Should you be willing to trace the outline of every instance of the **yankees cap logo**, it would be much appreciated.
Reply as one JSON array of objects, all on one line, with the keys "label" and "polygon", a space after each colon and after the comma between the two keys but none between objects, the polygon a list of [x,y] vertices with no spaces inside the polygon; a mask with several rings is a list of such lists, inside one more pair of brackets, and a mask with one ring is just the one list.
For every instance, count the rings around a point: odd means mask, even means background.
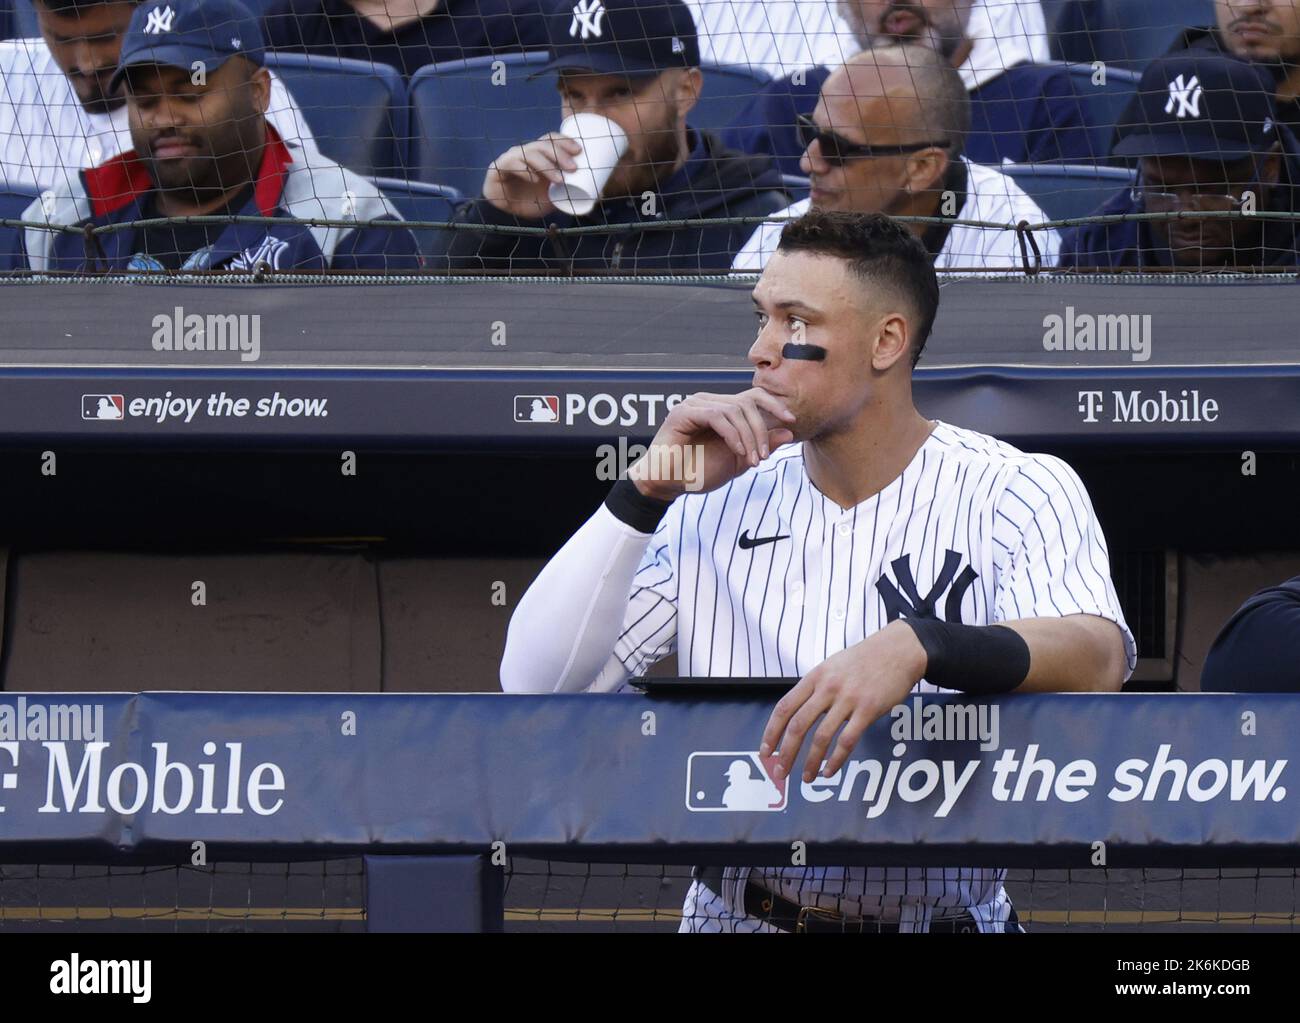
[{"label": "yankees cap logo", "polygon": [[738,540],[738,545],[740,549],[745,550],[751,549],[764,544],[776,542],[777,540],[789,539],[789,535],[777,535],[768,537],[756,538],[751,538],[748,530],[744,530]]},{"label": "yankees cap logo", "polygon": [[601,0],[580,0],[573,8],[573,17],[569,30],[569,36],[577,38],[586,39],[594,36],[598,38],[602,35],[602,22],[606,12],[605,8]]},{"label": "yankees cap logo", "polygon": [[1198,76],[1193,75],[1190,80],[1185,80],[1184,74],[1180,74],[1168,84],[1169,98],[1164,109],[1165,114],[1174,113],[1180,120],[1189,117],[1200,118],[1200,102],[1203,92]]},{"label": "yankees cap logo", "polygon": [[172,24],[176,13],[168,6],[161,9],[156,8],[148,13],[146,25],[143,31],[147,34],[159,34],[172,31]]}]

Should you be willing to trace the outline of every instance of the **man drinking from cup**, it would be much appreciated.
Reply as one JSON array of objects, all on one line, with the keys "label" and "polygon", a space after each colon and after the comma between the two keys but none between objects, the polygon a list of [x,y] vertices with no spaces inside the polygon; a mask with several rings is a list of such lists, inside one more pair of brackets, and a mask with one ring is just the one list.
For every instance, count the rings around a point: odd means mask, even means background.
[{"label": "man drinking from cup", "polygon": [[539,73],[557,72],[563,122],[558,130],[511,148],[494,160],[485,177],[482,196],[460,209],[460,223],[532,227],[610,225],[614,231],[567,236],[455,231],[448,251],[451,268],[528,272],[549,269],[581,271],[725,271],[753,228],[753,223],[654,229],[656,222],[693,219],[764,216],[788,205],[779,173],[769,158],[726,150],[713,135],[688,126],[687,117],[704,87],[695,28],[689,9],[679,0],[583,0],[562,5],[550,18],[551,59]]}]

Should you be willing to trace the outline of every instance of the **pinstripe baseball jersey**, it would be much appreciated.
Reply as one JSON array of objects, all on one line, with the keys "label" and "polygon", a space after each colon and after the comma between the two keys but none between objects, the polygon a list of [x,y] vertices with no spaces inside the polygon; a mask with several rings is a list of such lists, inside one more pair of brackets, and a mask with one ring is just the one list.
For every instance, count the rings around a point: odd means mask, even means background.
[{"label": "pinstripe baseball jersey", "polygon": [[[749,65],[777,78],[803,67],[817,65],[835,67],[866,46],[839,12],[838,0],[686,0],[696,23],[702,62]],[[1028,60],[1042,62],[1051,58],[1045,21],[1039,0],[974,0],[965,29],[974,46],[959,70],[968,89],[983,84],[1013,65]]]},{"label": "pinstripe baseball jersey", "polygon": [[[905,470],[880,492],[852,508],[842,508],[815,487],[807,475],[800,445],[789,445],[723,487],[706,494],[688,494],[676,499],[648,544],[634,580],[618,642],[592,690],[616,691],[674,650],[682,676],[801,677],[832,655],[863,640],[899,616],[926,615],[971,625],[1085,613],[1115,621],[1123,633],[1129,673],[1137,655],[1111,580],[1107,547],[1086,490],[1073,470],[1057,457],[1022,452],[991,437],[939,422]],[[916,917],[963,906],[994,930],[1005,920],[1010,905],[1001,886],[1005,872],[997,869],[821,867],[754,871],[790,900],[859,916]],[[720,894],[694,884],[688,898],[683,929],[763,929],[743,914],[738,884],[747,872],[731,870]],[[943,691],[923,680],[916,692]]]},{"label": "pinstripe baseball jersey", "polygon": [[836,0],[685,0],[695,20],[702,61],[706,63],[748,65],[778,78],[801,67],[817,65],[836,66],[859,48],[846,22],[839,17]]},{"label": "pinstripe baseball jersey", "polygon": [[[80,170],[98,166],[132,147],[125,104],[108,113],[89,113],[83,108],[43,39],[20,39],[0,42],[0,187],[74,188]],[[272,86],[267,115],[285,140],[314,148],[313,135],[281,80],[271,71]]]}]

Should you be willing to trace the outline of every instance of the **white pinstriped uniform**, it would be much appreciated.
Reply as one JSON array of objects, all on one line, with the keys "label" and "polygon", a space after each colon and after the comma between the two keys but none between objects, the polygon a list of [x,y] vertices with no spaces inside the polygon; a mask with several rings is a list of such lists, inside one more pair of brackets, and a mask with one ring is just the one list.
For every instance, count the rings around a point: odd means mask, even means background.
[{"label": "white pinstriped uniform", "polygon": [[850,54],[859,48],[847,24],[839,17],[836,0],[686,0],[696,24],[702,62],[707,63],[749,65],[778,78],[801,67],[817,65],[835,66],[843,62],[845,46]]},{"label": "white pinstriped uniform", "polygon": [[[836,0],[685,0],[696,23],[702,62],[748,65],[779,78],[802,67],[817,65],[835,67],[863,48],[849,24],[841,17]],[[988,81],[1010,66],[1025,60],[1046,61],[1050,56],[1044,15],[1038,0],[974,0],[966,30],[974,45],[968,58],[958,70],[969,89]]]},{"label": "white pinstriped uniform", "polygon": [[[1053,456],[1026,453],[988,436],[940,422],[903,473],[878,494],[846,510],[814,488],[806,473],[800,445],[790,445],[717,491],[677,498],[651,538],[636,574],[614,653],[590,689],[615,691],[675,650],[681,676],[800,677],[833,654],[861,641],[897,617],[898,595],[932,596],[937,617],[979,626],[1015,619],[1089,613],[1117,622],[1124,634],[1129,672],[1135,666],[1136,650],[1111,581],[1106,543],[1081,480],[1067,464]],[[967,908],[986,930],[1000,929],[1010,910],[998,869],[850,868],[756,869],[754,875],[792,901],[861,916],[879,916],[922,928],[932,913]],[[744,914],[737,889],[746,872],[729,870],[721,894],[694,883],[685,904],[682,930],[767,930]],[[753,538],[790,537],[745,550],[736,543],[744,531]],[[942,691],[922,680],[916,692]]]},{"label": "white pinstriped uniform", "polygon": [[[99,165],[132,148],[126,105],[107,113],[87,113],[41,38],[0,41],[0,187],[35,187],[43,189],[74,187],[80,170]],[[314,149],[313,135],[281,80],[271,71],[272,86],[267,116],[285,140]]]}]

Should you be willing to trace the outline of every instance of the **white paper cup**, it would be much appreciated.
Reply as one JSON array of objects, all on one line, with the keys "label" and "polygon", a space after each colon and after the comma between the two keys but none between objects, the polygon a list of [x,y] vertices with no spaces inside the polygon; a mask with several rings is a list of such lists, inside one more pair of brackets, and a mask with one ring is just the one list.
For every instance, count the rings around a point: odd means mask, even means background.
[{"label": "white paper cup", "polygon": [[581,113],[566,118],[560,126],[560,133],[581,142],[583,149],[575,158],[578,169],[565,174],[563,183],[551,185],[547,193],[551,201],[561,211],[574,216],[584,216],[592,211],[620,158],[626,153],[629,144],[627,135],[620,126],[613,121],[597,114]]}]

